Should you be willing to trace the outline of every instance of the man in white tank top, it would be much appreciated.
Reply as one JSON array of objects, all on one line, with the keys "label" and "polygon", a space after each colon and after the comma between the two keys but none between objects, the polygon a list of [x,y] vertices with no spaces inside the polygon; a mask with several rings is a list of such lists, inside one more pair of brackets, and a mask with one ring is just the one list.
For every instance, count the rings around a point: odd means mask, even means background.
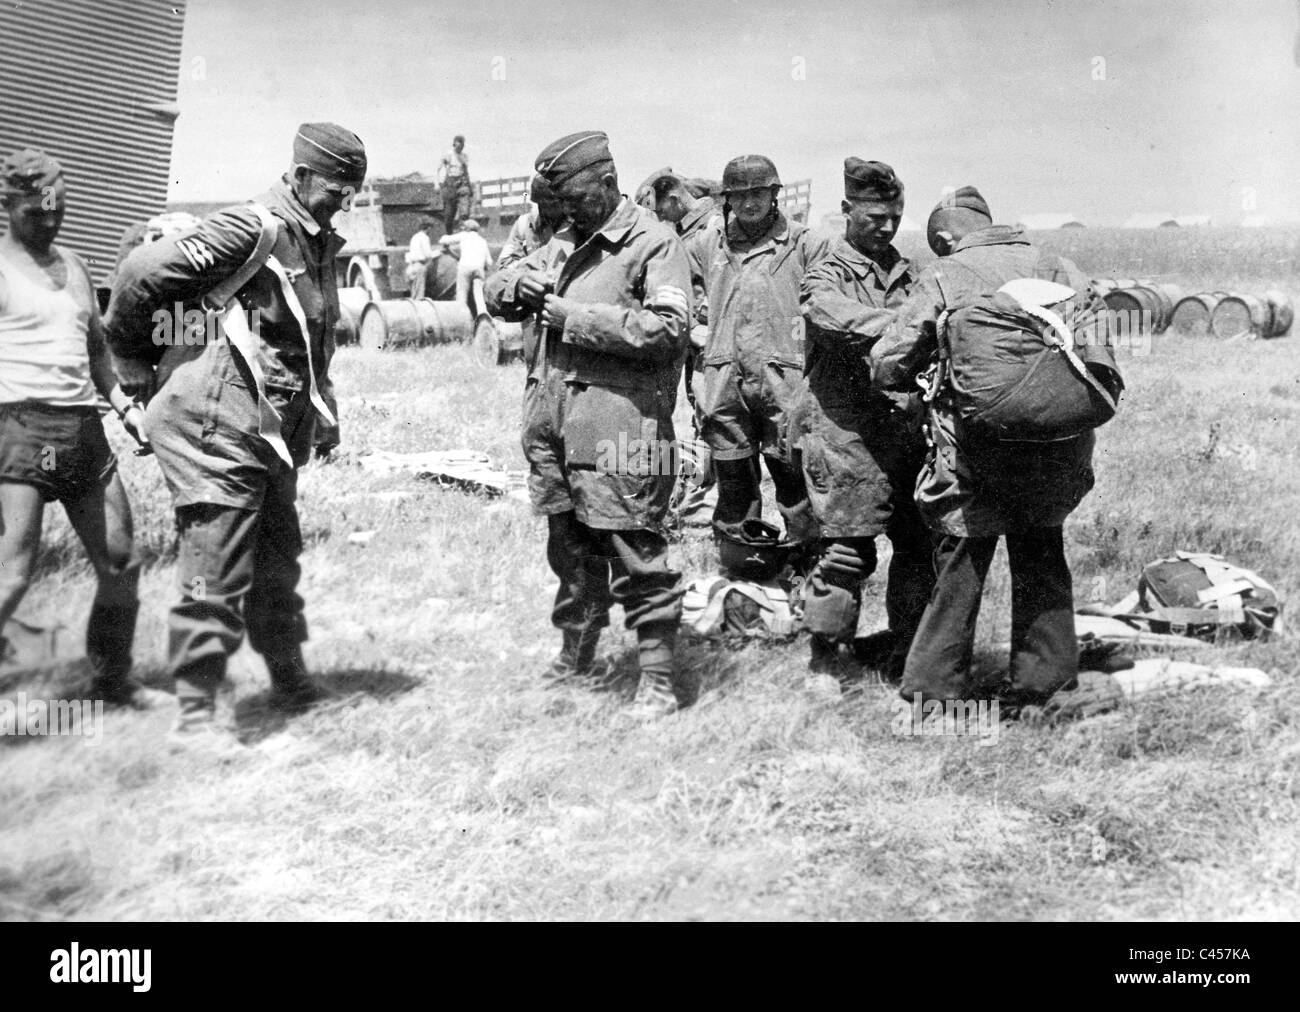
[{"label": "man in white tank top", "polygon": [[111,703],[148,707],[167,697],[140,687],[129,676],[138,603],[139,562],[133,551],[130,507],[100,420],[96,393],[104,395],[135,438],[143,442],[143,413],[123,392],[114,379],[89,272],[79,257],[54,245],[65,211],[65,186],[59,164],[39,151],[23,150],[0,162],[0,207],[8,216],[8,230],[0,239],[0,667],[8,650],[2,632],[31,584],[45,503],[60,500],[95,569],[98,585],[87,628],[86,650],[94,675],[92,694]]}]

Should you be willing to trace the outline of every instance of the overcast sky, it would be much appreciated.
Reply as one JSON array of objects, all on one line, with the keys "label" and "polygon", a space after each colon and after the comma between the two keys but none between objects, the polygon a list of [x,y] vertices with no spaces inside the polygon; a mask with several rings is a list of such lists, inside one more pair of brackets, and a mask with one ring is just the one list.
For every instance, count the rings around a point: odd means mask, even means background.
[{"label": "overcast sky", "polygon": [[1117,223],[1133,212],[1203,213],[1228,223],[1248,214],[1300,218],[1300,70],[1293,55],[1297,29],[1297,0],[1008,0],[998,3],[921,0],[593,0],[340,3],[336,0],[190,0],[185,27],[171,194],[176,201],[251,197],[286,168],[293,131],[304,120],[334,120],[365,140],[373,174],[432,173],[455,132],[466,134],[471,173],[477,179],[528,172],[538,151],[559,135],[590,127],[608,132],[625,193],[660,165],[716,179],[729,157],[752,152],[770,155],[785,180],[813,179],[814,219],[839,208],[842,159],[854,155],[890,162],[907,185],[908,216],[923,221],[945,185],[978,184],[1001,220],[1032,212],[1069,211],[1090,224]]}]

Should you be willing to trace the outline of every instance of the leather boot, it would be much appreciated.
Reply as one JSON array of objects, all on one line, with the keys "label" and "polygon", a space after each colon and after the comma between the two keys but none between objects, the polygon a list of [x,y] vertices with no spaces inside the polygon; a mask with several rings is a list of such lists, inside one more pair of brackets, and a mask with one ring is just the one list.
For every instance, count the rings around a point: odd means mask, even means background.
[{"label": "leather boot", "polygon": [[93,674],[89,694],[91,698],[101,700],[108,706],[119,706],[142,710],[156,709],[171,704],[172,700],[166,693],[147,688],[131,677],[132,649],[139,606],[138,600],[126,605],[93,604],[87,625],[86,654]]},{"label": "leather boot", "polygon": [[332,694],[309,677],[300,647],[296,647],[289,652],[273,657],[269,656],[265,658],[273,687],[267,704],[273,709],[289,713],[300,712],[319,702],[331,698]]},{"label": "leather boot", "polygon": [[551,664],[542,674],[543,683],[549,686],[556,686],[577,681],[591,682],[593,687],[600,687],[609,670],[609,665],[604,659],[596,660],[596,653],[602,628],[589,626],[580,631],[563,630],[561,650]]},{"label": "leather boot", "polygon": [[635,722],[656,719],[676,712],[681,706],[676,692],[677,680],[675,652],[678,629],[677,623],[664,623],[638,627],[638,658],[640,677],[637,692],[630,710],[625,712],[625,718]]}]

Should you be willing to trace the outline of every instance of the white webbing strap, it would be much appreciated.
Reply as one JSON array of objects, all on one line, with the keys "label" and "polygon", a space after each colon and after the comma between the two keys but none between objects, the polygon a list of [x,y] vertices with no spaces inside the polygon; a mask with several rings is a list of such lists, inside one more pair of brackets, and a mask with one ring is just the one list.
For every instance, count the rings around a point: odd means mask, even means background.
[{"label": "white webbing strap", "polygon": [[329,425],[336,424],[334,417],[319,394],[305,314],[283,267],[270,253],[278,232],[278,221],[265,206],[252,202],[251,207],[261,221],[262,233],[252,254],[239,270],[205,297],[205,303],[214,306],[227,341],[247,365],[254,382],[259,418],[258,435],[268,443],[288,466],[293,467],[292,457],[282,436],[280,416],[266,395],[265,377],[258,361],[257,344],[235,293],[249,281],[263,265],[269,267],[277,278],[284,299],[299,326],[307,351],[310,399],[313,406]]},{"label": "white webbing strap", "polygon": [[1117,407],[1115,399],[1093,375],[1079,358],[1072,347],[1074,338],[1061,316],[1046,307],[1073,297],[1076,293],[1070,287],[1041,279],[1016,279],[1003,285],[998,291],[1012,297],[1026,313],[1048,324],[1056,333],[1060,342],[1056,346],[1066,357],[1070,364],[1084,381],[1103,398],[1113,411]]}]

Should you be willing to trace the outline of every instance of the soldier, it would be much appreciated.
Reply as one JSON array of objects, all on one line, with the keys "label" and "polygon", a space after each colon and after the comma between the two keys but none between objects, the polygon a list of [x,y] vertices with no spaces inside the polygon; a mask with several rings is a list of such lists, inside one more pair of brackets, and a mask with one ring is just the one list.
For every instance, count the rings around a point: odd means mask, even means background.
[{"label": "soldier", "polygon": [[468,171],[468,158],[464,151],[465,139],[463,135],[456,135],[453,140],[452,149],[442,156],[436,179],[440,185],[444,212],[444,232],[449,235],[457,232],[460,227],[461,215],[469,212],[472,201],[472,188]]},{"label": "soldier", "polygon": [[[272,686],[271,706],[299,710],[323,695],[304,667],[301,644],[308,636],[302,599],[296,591],[302,542],[296,506],[297,469],[308,458],[317,417],[330,424],[328,368],[338,310],[334,257],[343,243],[329,223],[364,179],[367,157],[357,136],[333,123],[302,124],[293,141],[293,164],[279,182],[254,202],[216,212],[193,231],[137,249],[123,264],[105,323],[126,392],[145,396],[157,382],[146,416],[158,459],[173,496],[180,543],[178,567],[181,599],[169,615],[169,662],[181,709],[173,740],[229,751],[238,742],[214,721],[216,692],[247,627],[250,644],[266,659]],[[230,306],[216,330],[211,312],[200,342],[167,342],[155,375],[152,362],[158,322],[177,308]]]},{"label": "soldier", "polygon": [[[939,577],[906,662],[901,691],[904,698],[959,699],[977,693],[969,669],[983,584],[1000,535],[1006,535],[1012,585],[1012,641],[1009,680],[1002,697],[1014,705],[1040,703],[1076,678],[1078,651],[1073,622],[1072,582],[1063,547],[1062,524],[1093,486],[1093,432],[1053,442],[1007,441],[961,422],[950,399],[941,391],[932,404],[930,429],[933,445],[915,492],[924,519],[936,533],[935,566]],[[975,187],[962,187],[938,205],[927,223],[930,245],[943,260],[925,269],[893,328],[870,351],[877,386],[916,390],[916,377],[937,352],[937,327],[939,318],[1014,279],[1034,277],[1057,281],[1082,294],[1088,312],[1105,321],[1105,307],[1077,266],[1033,247],[1018,227],[994,226],[988,206]],[[1109,357],[1093,372],[1116,400],[1123,384]],[[963,334],[950,333],[949,342],[958,346]],[[1092,353],[1082,348],[1079,356],[1087,360]]]},{"label": "soldier", "polygon": [[717,204],[711,196],[696,196],[688,186],[686,180],[669,169],[664,169],[654,174],[646,180],[638,190],[637,202],[655,213],[659,219],[672,225],[679,236],[685,240],[698,231],[718,212]]},{"label": "soldier", "polygon": [[[138,600],[139,561],[133,550],[131,509],[96,404],[103,395],[136,441],[144,442],[144,413],[116,383],[106,347],[93,282],[82,258],[54,244],[66,208],[66,186],[60,165],[41,151],[21,150],[0,163],[0,207],[7,213],[8,229],[0,238],[0,633],[30,587],[46,502],[60,501],[95,570],[97,587],[86,630],[86,650],[93,676],[90,694],[109,703],[148,707],[166,698],[141,688],[130,676]],[[0,663],[6,658],[6,641],[0,636]]]},{"label": "soldier", "polygon": [[640,681],[631,717],[644,718],[670,713],[689,702],[673,661],[683,592],[680,574],[668,566],[666,539],[659,531],[672,489],[673,408],[690,318],[690,273],[685,252],[673,233],[622,195],[605,133],[586,131],[560,138],[539,155],[536,166],[560,197],[572,228],[572,245],[559,236],[487,282],[489,308],[510,321],[539,310],[545,332],[530,366],[524,402],[523,446],[531,467],[530,492],[535,509],[548,518],[548,562],[561,581],[551,618],[563,634],[563,648],[547,677],[561,679],[591,675],[599,635],[614,600],[624,607],[626,625],[637,632]]},{"label": "soldier", "polygon": [[787,221],[776,200],[781,185],[775,165],[761,154],[733,158],[723,170],[723,210],[687,242],[694,272],[703,279],[708,337],[701,355],[703,379],[700,407],[702,433],[715,464],[719,493],[713,524],[720,533],[732,532],[743,520],[761,516],[759,455],[765,460],[789,539],[807,543],[817,537],[801,472],[793,461],[788,439],[789,417],[803,393],[804,329],[798,294],[806,270],[826,249],[802,224]]},{"label": "soldier", "polygon": [[565,219],[562,205],[542,175],[534,173],[529,188],[529,197],[535,207],[516,220],[497,260],[497,270],[503,270],[545,245],[555,233],[564,227]]},{"label": "soldier", "polygon": [[[696,195],[684,179],[668,167],[654,172],[638,188],[636,202],[651,211],[662,221],[671,225],[686,244],[716,216],[719,209],[715,200],[706,194]],[[683,471],[674,498],[674,508],[681,523],[694,524],[699,519],[706,523],[713,519],[718,500],[717,474],[711,456],[702,452],[689,471]],[[696,441],[702,440],[703,420],[700,403],[703,392],[703,378],[699,365],[699,356],[707,340],[704,280],[698,264],[692,260],[692,284],[697,326],[693,327],[684,360],[684,390],[692,411],[692,422]]]},{"label": "soldier", "polygon": [[924,451],[918,397],[871,393],[867,352],[889,325],[915,282],[910,263],[891,245],[903,212],[903,185],[888,164],[851,157],[844,163],[846,233],[805,276],[800,299],[807,328],[807,394],[794,425],[813,512],[821,528],[822,555],[806,586],[804,623],[811,633],[811,672],[840,674],[838,647],[853,640],[858,620],[862,583],[877,568],[875,537],[887,534],[894,549],[885,593],[892,647],[883,667],[886,678],[901,679],[904,659],[933,584],[928,537],[911,496]]}]

